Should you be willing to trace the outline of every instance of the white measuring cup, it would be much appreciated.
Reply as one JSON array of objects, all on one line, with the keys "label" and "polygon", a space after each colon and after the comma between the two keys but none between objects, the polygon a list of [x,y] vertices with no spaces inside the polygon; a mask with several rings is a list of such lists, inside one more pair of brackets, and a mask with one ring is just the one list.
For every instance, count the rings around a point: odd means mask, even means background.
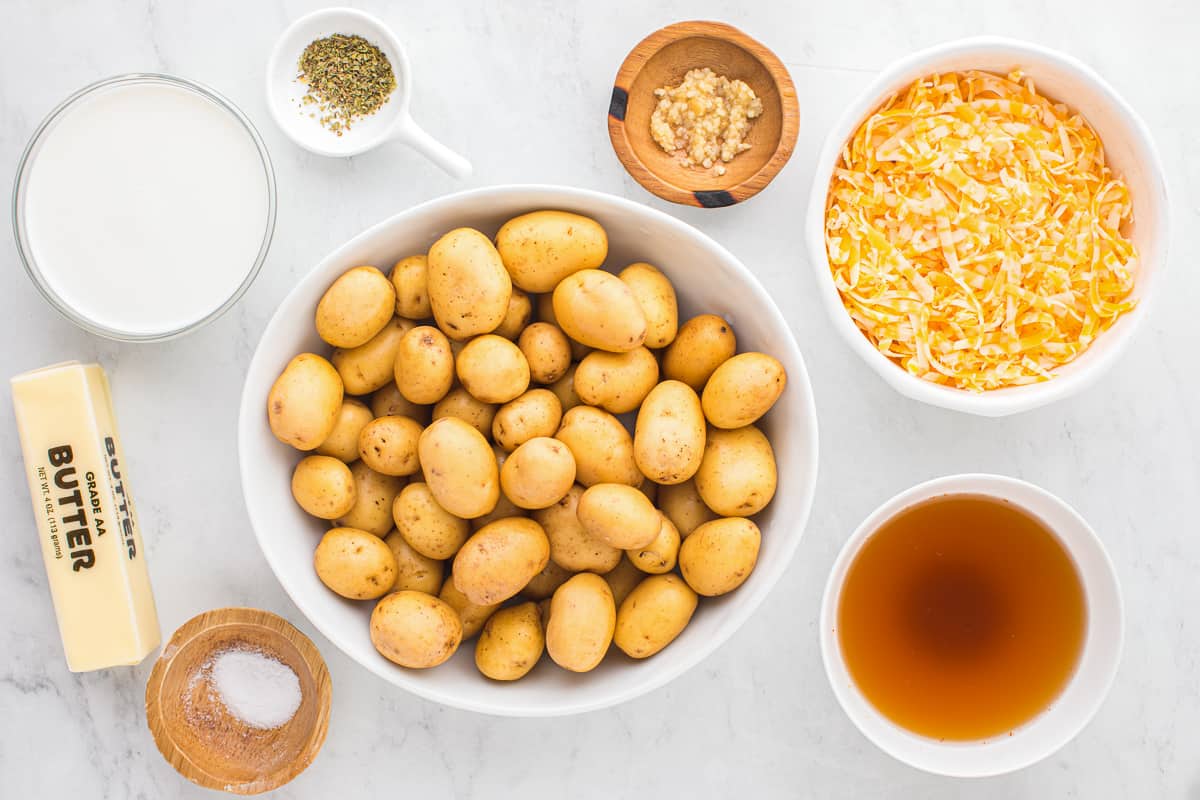
[{"label": "white measuring cup", "polygon": [[[454,177],[466,178],[473,170],[467,160],[432,137],[416,124],[410,115],[411,69],[404,48],[390,28],[374,16],[350,8],[328,8],[303,16],[290,25],[279,38],[269,59],[267,71],[267,94],[270,110],[280,128],[299,146],[323,156],[344,157],[360,154],[390,140],[401,141],[416,150]],[[302,102],[308,87],[298,79],[300,56],[309,43],[334,34],[358,35],[379,48],[389,59],[396,78],[396,87],[385,104],[373,114],[356,119],[340,136],[321,125],[316,106]]]}]

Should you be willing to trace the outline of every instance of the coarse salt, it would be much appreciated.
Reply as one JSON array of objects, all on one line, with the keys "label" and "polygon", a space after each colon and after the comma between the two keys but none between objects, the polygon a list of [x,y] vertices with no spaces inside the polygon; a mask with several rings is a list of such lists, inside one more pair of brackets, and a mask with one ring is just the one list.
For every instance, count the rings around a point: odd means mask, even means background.
[{"label": "coarse salt", "polygon": [[241,722],[252,728],[271,729],[279,727],[291,720],[301,703],[302,695],[299,679],[291,667],[271,656],[258,651],[245,649],[229,649],[217,653],[201,670],[226,709]]}]

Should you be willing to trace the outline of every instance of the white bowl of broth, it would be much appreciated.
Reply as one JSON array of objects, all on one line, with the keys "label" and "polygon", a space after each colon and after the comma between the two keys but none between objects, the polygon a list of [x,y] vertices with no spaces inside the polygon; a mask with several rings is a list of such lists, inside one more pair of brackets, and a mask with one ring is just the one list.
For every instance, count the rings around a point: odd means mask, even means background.
[{"label": "white bowl of broth", "polygon": [[1084,519],[1061,499],[1029,483],[998,475],[966,474],[935,479],[908,489],[877,508],[848,539],[837,558],[826,586],[821,614],[821,644],[826,671],[837,699],[860,731],[885,752],[917,769],[956,777],[978,777],[1015,771],[1051,755],[1078,734],[1098,710],[1115,677],[1123,645],[1123,610],[1115,571],[1098,537]]}]

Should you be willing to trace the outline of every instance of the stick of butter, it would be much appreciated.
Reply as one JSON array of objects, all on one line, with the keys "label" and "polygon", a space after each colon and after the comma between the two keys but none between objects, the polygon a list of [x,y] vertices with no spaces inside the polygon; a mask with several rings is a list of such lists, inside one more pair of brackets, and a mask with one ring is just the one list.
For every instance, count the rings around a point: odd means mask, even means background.
[{"label": "stick of butter", "polygon": [[118,437],[107,378],[100,365],[68,362],[25,373],[12,378],[13,398],[28,481],[52,597],[69,668],[73,673],[139,663],[160,645],[160,631],[140,534],[124,471],[124,455]]}]

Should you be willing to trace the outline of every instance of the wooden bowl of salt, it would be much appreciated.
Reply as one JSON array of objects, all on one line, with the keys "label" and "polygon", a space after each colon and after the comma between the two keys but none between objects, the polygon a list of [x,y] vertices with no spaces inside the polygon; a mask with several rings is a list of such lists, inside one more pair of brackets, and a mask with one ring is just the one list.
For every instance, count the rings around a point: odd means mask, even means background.
[{"label": "wooden bowl of salt", "polygon": [[159,751],[177,771],[197,785],[246,796],[276,789],[293,779],[312,762],[326,739],[332,689],[326,665],[312,641],[284,619],[269,612],[246,608],[225,608],[206,612],[188,621],[173,634],[153,668],[146,689],[147,722]]}]

